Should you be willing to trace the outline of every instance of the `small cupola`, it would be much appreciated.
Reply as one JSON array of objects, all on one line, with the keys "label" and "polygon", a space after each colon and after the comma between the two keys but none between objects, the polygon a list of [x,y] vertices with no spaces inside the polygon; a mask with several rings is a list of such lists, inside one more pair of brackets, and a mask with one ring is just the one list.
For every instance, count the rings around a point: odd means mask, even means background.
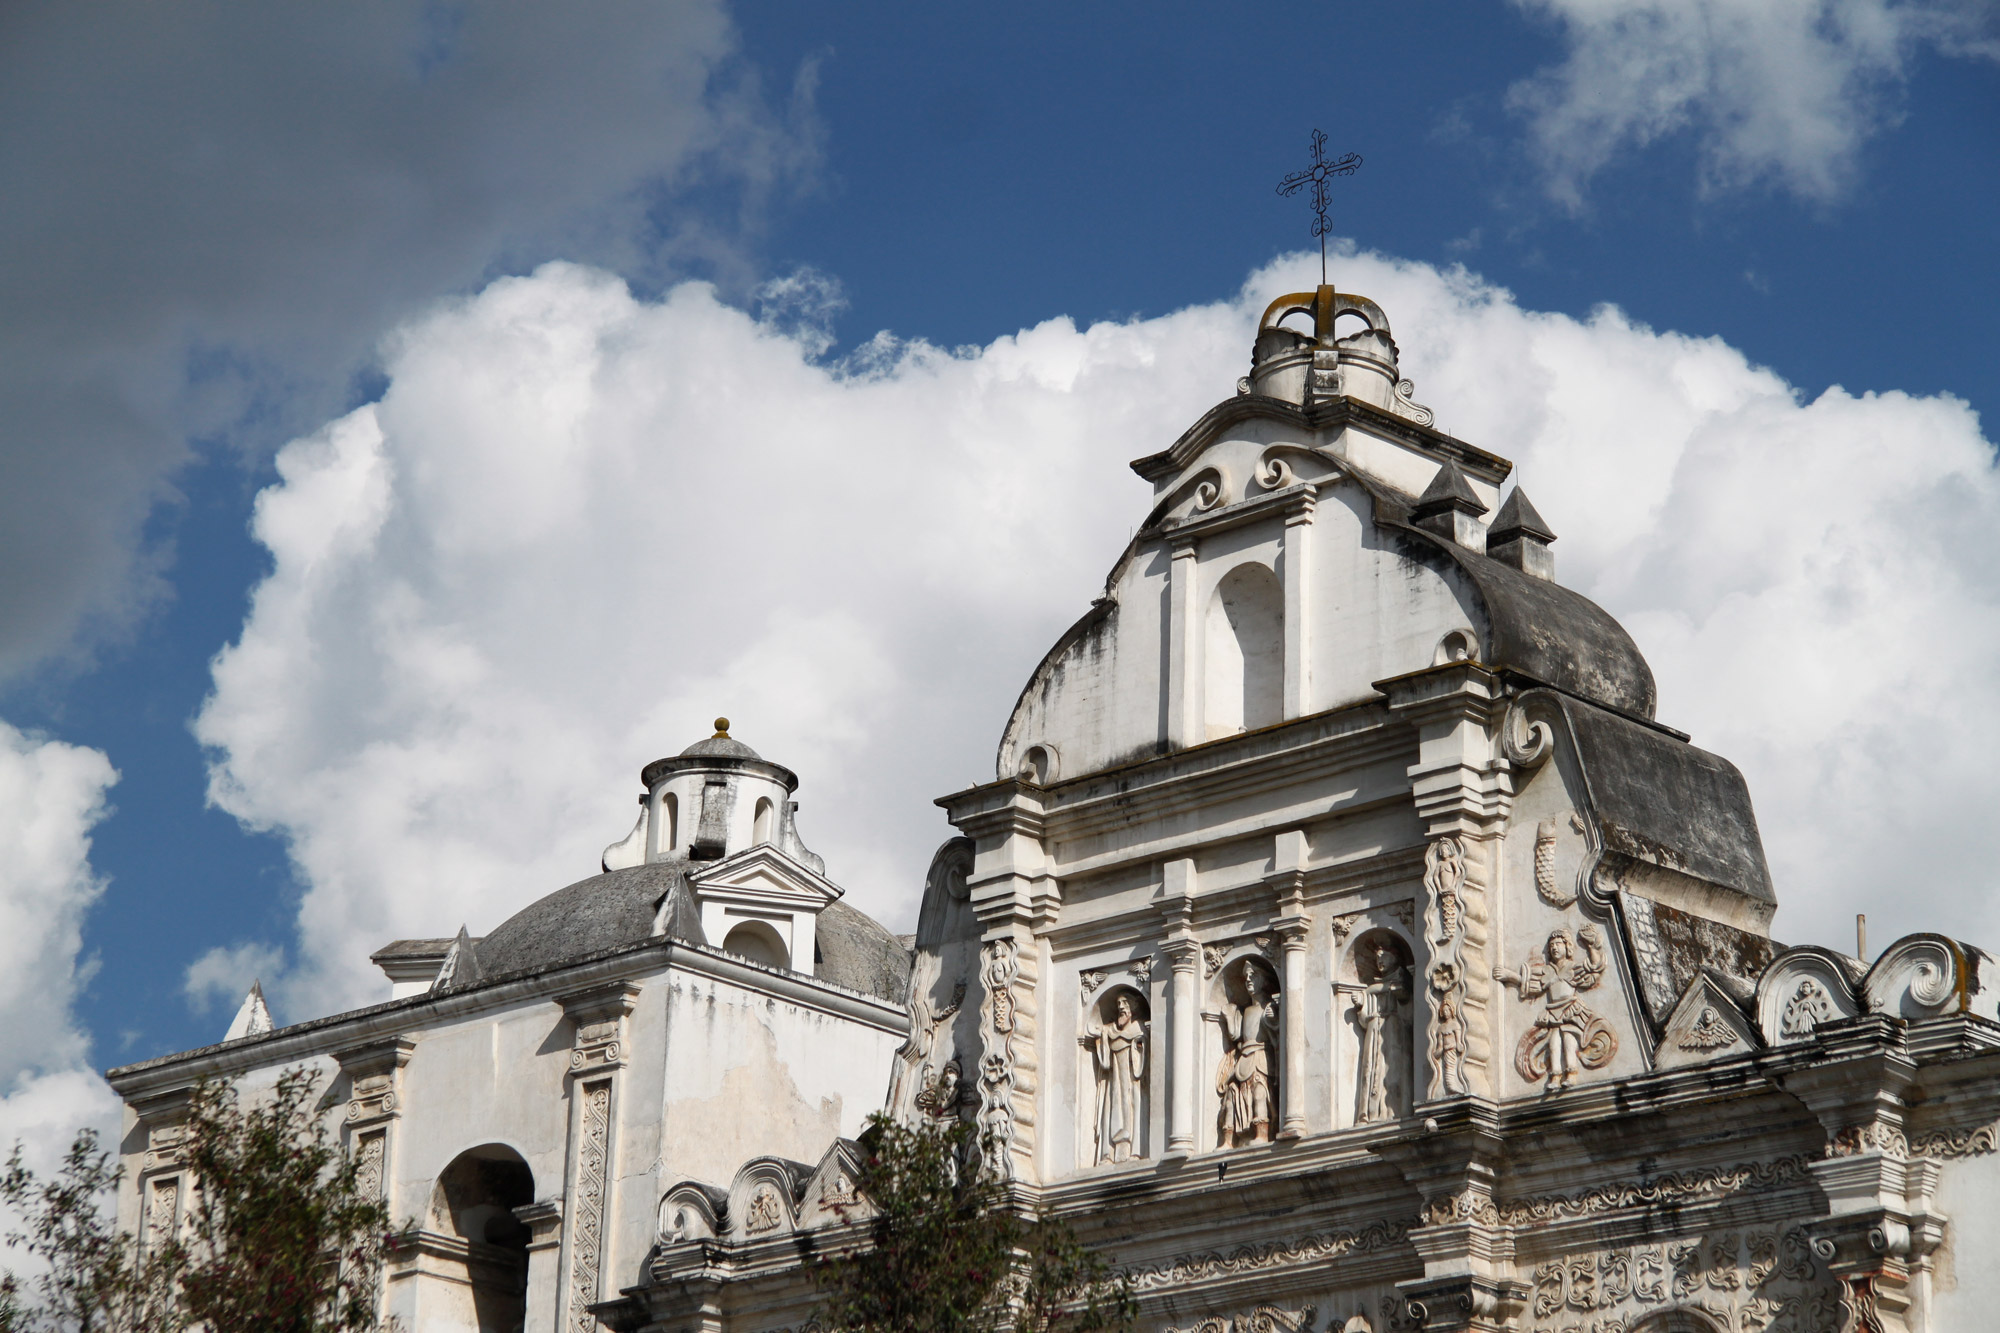
[{"label": "small cupola", "polygon": [[761,757],[755,749],[729,735],[729,719],[718,717],[713,734],[686,747],[679,755],[655,760],[642,770],[641,815],[631,835],[606,850],[602,862],[605,871],[658,861],[715,862],[759,846],[774,846],[817,873],[823,873],[823,861],[803,845],[795,826],[797,776],[791,770]]},{"label": "small cupola", "polygon": [[1475,551],[1485,551],[1486,535],[1479,521],[1486,509],[1458,467],[1447,458],[1409,513],[1413,525],[1444,537],[1463,547]]},{"label": "small cupola", "polygon": [[[1291,293],[1271,302],[1260,321],[1250,374],[1244,387],[1246,392],[1276,398],[1308,408],[1338,397],[1350,397],[1384,410],[1396,411],[1396,390],[1399,380],[1397,350],[1385,312],[1375,302],[1363,296],[1338,292],[1331,285],[1321,285],[1313,292]],[[1357,319],[1362,327],[1342,337],[1335,328],[1342,316]],[[1297,314],[1311,317],[1311,333],[1284,323]]]}]

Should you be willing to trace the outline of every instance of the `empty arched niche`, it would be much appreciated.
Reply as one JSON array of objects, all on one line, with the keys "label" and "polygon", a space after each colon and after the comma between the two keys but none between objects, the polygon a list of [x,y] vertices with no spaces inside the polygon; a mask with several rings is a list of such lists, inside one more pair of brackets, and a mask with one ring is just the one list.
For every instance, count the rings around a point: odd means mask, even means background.
[{"label": "empty arched niche", "polygon": [[662,826],[660,844],[662,851],[672,851],[678,847],[677,835],[678,831],[678,801],[675,793],[669,792],[663,796],[661,803]]},{"label": "empty arched niche", "polygon": [[1207,737],[1212,739],[1276,723],[1282,719],[1284,636],[1282,590],[1274,571],[1259,562],[1239,564],[1220,580],[1210,600],[1206,618],[1204,710]]},{"label": "empty arched niche", "polygon": [[486,1144],[459,1154],[441,1173],[434,1188],[430,1207],[432,1227],[467,1242],[465,1281],[478,1333],[514,1333],[525,1324],[529,1231],[513,1211],[534,1201],[534,1183],[531,1170],[517,1152],[502,1144]]},{"label": "empty arched niche", "polygon": [[790,969],[790,956],[783,939],[771,925],[762,921],[744,921],[729,930],[723,942],[724,950],[759,964],[776,969]]},{"label": "empty arched niche", "polygon": [[763,845],[771,842],[774,824],[774,803],[768,798],[760,798],[755,805],[754,814],[752,845]]}]

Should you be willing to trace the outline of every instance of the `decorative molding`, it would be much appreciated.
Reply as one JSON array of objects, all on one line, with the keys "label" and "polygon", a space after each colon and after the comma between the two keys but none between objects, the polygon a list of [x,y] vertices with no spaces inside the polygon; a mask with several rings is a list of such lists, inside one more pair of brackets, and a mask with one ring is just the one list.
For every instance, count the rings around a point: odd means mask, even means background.
[{"label": "decorative molding", "polygon": [[1232,953],[1250,943],[1267,961],[1277,962],[1276,943],[1272,933],[1261,933],[1253,936],[1243,936],[1203,945],[1204,977],[1211,978],[1220,970]]},{"label": "decorative molding", "polygon": [[1160,1333],[1309,1333],[1317,1316],[1317,1308],[1311,1304],[1296,1310],[1285,1310],[1266,1304],[1244,1314],[1206,1318],[1190,1325],[1165,1327]]},{"label": "decorative molding", "polygon": [[605,1199],[609,1168],[611,1078],[579,1084],[580,1099],[574,1179],[575,1224],[570,1241],[569,1307],[566,1320],[572,1333],[597,1333],[599,1322],[588,1307],[597,1300],[602,1260]]},{"label": "decorative molding", "polygon": [[1839,1321],[1840,1288],[1821,1273],[1803,1227],[1780,1230],[1759,1228],[1723,1231],[1662,1244],[1641,1245],[1551,1258],[1532,1269],[1532,1297],[1527,1311],[1530,1333],[1624,1333],[1635,1328],[1655,1328],[1647,1317],[1674,1311],[1698,1312],[1703,1320],[1659,1325],[1663,1329],[1709,1327],[1753,1333],[1823,1333],[1848,1326]]},{"label": "decorative molding", "polygon": [[636,1006],[640,988],[636,983],[621,980],[556,998],[574,1025],[570,1070],[572,1077],[586,1077],[620,1068],[626,1063],[625,1021]]},{"label": "decorative molding", "polygon": [[1652,900],[1621,891],[1618,896],[1643,995],[1654,1021],[1661,1021],[1674,1010],[1679,994],[1659,931]]},{"label": "decorative molding", "polygon": [[1427,979],[1432,998],[1427,1051],[1431,1072],[1429,1099],[1470,1094],[1471,1090],[1465,1066],[1467,1053],[1466,984],[1461,958],[1465,926],[1465,847],[1457,837],[1448,835],[1433,840],[1426,849],[1423,881],[1428,897],[1425,921],[1431,956]]},{"label": "decorative molding", "polygon": [[1920,1136],[1909,1143],[1909,1152],[1912,1156],[1935,1159],[1953,1159],[1992,1153],[2000,1149],[2000,1127],[1989,1125],[1966,1130],[1941,1130]]},{"label": "decorative molding", "polygon": [[356,1146],[356,1193],[364,1199],[377,1200],[383,1198],[387,1131],[378,1129],[362,1134]]},{"label": "decorative molding", "polygon": [[1675,1203],[1690,1199],[1779,1188],[1812,1183],[1806,1155],[1793,1155],[1762,1162],[1742,1164],[1726,1168],[1671,1173],[1643,1182],[1601,1186],[1569,1195],[1548,1196],[1512,1202],[1498,1207],[1497,1218],[1503,1224],[1543,1223],[1590,1216],[1623,1208]]},{"label": "decorative molding", "polygon": [[394,1118],[398,1115],[401,1072],[412,1056],[416,1044],[411,1038],[398,1036],[387,1041],[337,1052],[336,1062],[349,1079],[349,1096],[344,1116],[350,1129],[359,1130]]},{"label": "decorative molding", "polygon": [[1408,1224],[1393,1222],[1376,1222],[1361,1230],[1323,1233],[1296,1240],[1244,1245],[1232,1250],[1182,1255],[1158,1264],[1127,1267],[1117,1275],[1130,1278],[1134,1292],[1282,1268],[1320,1265],[1349,1255],[1369,1253],[1402,1245],[1409,1234]]}]

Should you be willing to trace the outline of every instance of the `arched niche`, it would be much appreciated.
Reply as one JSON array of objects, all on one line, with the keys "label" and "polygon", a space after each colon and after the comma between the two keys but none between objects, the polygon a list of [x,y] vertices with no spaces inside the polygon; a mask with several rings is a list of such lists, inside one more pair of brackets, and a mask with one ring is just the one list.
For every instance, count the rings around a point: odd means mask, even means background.
[{"label": "arched niche", "polygon": [[1216,585],[1206,613],[1204,656],[1204,716],[1207,738],[1214,739],[1282,721],[1284,651],[1283,592],[1276,574],[1265,564],[1253,561],[1233,567]]},{"label": "arched niche", "polygon": [[1662,1312],[1648,1316],[1632,1326],[1632,1333],[1723,1333],[1719,1325],[1701,1313],[1685,1309],[1677,1309]]},{"label": "arched niche", "polygon": [[1414,1097],[1414,953],[1409,943],[1394,928],[1377,927],[1361,931],[1343,950],[1339,967],[1337,1018],[1347,1026],[1343,1041],[1354,1053],[1351,1068],[1344,1068],[1337,1094],[1348,1104],[1341,1108],[1342,1123],[1361,1125],[1399,1118],[1408,1113]]},{"label": "arched niche", "polygon": [[752,845],[764,845],[770,843],[773,835],[775,819],[775,806],[770,798],[759,798],[754,807],[752,839]]},{"label": "arched niche", "polygon": [[1148,1129],[1150,1121],[1149,1077],[1155,1056],[1151,1043],[1149,1002],[1143,992],[1123,983],[1107,986],[1086,1009],[1085,1029],[1080,1038],[1093,1096],[1078,1101],[1086,1120],[1079,1140],[1086,1165],[1117,1164],[1149,1156]]},{"label": "arched niche", "polygon": [[662,822],[660,843],[662,851],[670,852],[678,849],[679,813],[677,796],[669,791],[661,799],[661,816]]},{"label": "arched niche", "polygon": [[740,922],[729,930],[722,943],[725,951],[767,967],[783,970],[790,970],[789,952],[783,939],[768,922],[751,920]]},{"label": "arched niche", "polygon": [[529,1231],[513,1211],[534,1202],[534,1181],[531,1169],[517,1151],[497,1142],[463,1151],[441,1172],[433,1189],[430,1207],[430,1227],[466,1243],[465,1280],[478,1333],[516,1333],[525,1323]]}]

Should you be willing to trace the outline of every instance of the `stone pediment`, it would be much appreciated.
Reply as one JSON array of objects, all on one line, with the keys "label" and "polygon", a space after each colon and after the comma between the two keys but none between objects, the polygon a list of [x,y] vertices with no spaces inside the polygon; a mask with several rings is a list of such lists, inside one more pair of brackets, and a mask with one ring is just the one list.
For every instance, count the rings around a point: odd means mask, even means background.
[{"label": "stone pediment", "polygon": [[690,876],[690,885],[701,901],[720,893],[735,898],[762,900],[788,909],[816,911],[841,897],[843,892],[836,884],[772,844],[764,844],[751,848],[699,870]]},{"label": "stone pediment", "polygon": [[1713,979],[1704,973],[1694,979],[1669,1017],[1655,1058],[1655,1068],[1668,1069],[1704,1062],[1757,1049],[1762,1043],[1758,1032],[1730,995]]},{"label": "stone pediment", "polygon": [[842,1138],[835,1141],[813,1172],[799,1196],[797,1226],[802,1230],[863,1220],[874,1215],[874,1209],[856,1187],[863,1150],[857,1141]]}]

